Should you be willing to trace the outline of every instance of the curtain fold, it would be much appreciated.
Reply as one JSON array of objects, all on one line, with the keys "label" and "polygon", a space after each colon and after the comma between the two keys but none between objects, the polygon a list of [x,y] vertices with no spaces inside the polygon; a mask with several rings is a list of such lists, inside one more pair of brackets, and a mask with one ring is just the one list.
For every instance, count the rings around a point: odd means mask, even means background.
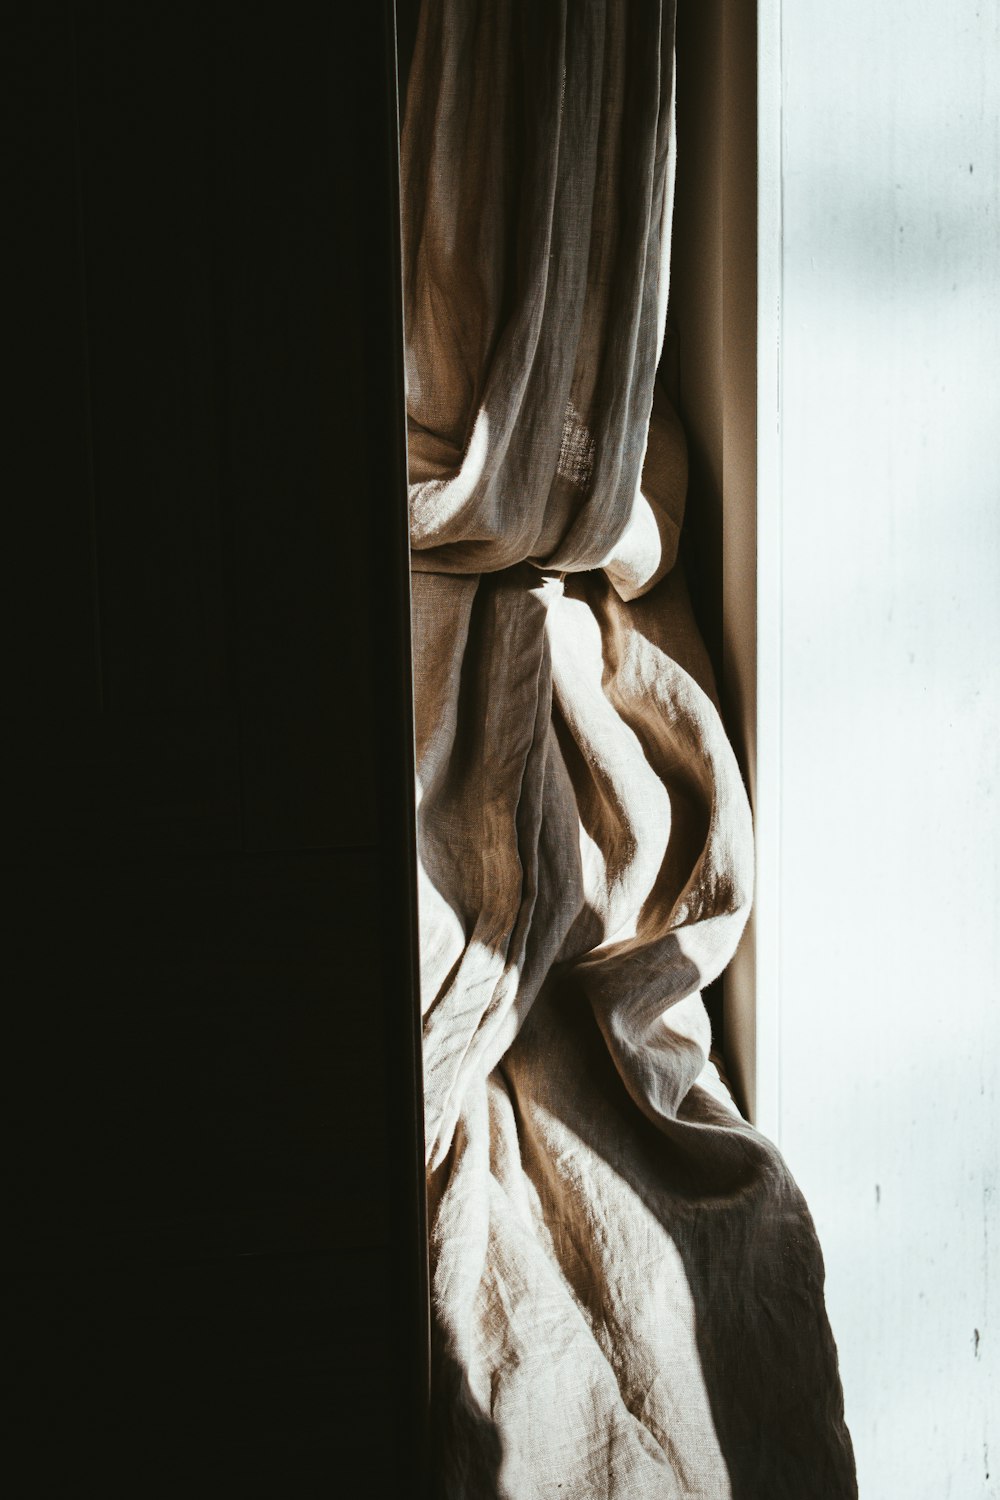
[{"label": "curtain fold", "polygon": [[408,88],[402,148],[426,1135],[431,1226],[435,1464],[444,1496],[493,1497],[830,1496],[856,1495],[835,1352],[823,1305],[822,1261],[808,1212],[776,1149],[739,1117],[709,1056],[710,1030],[701,995],[735,951],[753,894],[751,816],[676,559],[687,477],[683,432],[655,378],[665,327],[674,164],[672,4],[509,0],[425,0]]}]

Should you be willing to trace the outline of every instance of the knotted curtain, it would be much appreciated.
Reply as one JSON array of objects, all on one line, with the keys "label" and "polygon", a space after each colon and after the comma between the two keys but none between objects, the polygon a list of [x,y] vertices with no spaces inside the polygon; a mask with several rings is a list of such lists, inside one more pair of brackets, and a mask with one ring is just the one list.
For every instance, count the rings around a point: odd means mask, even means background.
[{"label": "knotted curtain", "polygon": [[822,1260],[807,1209],[776,1149],[741,1118],[709,1057],[711,1033],[701,994],[733,955],[752,900],[750,812],[676,557],[688,475],[683,430],[655,378],[665,331],[675,151],[673,5],[652,0],[424,0],[407,94],[402,151],[425,1100],[432,1271],[434,1465],[444,1496],[599,1499],[848,1496],[856,1494],[834,1346],[824,1310]]}]

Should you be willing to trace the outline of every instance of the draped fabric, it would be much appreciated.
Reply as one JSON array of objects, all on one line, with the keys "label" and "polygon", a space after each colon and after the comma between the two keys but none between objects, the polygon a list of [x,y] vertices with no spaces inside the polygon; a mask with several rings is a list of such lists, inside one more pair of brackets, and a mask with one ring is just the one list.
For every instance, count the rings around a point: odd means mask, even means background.
[{"label": "draped fabric", "polygon": [[445,1497],[598,1500],[652,1497],[849,1497],[856,1493],[835,1353],[824,1307],[822,1259],[806,1207],[776,1149],[739,1116],[710,1057],[710,1026],[700,994],[732,957],[752,899],[752,832],[746,792],[718,715],[711,678],[676,557],[687,479],[683,430],[655,379],[665,327],[674,165],[673,6],[646,0],[425,0],[409,83],[402,145],[425,1094],[432,1269],[434,1466]]}]

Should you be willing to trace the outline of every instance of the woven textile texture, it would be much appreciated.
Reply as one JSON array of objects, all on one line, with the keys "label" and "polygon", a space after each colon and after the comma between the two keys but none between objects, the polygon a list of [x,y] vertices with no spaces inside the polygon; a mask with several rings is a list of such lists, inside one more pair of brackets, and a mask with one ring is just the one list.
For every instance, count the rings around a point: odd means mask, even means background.
[{"label": "woven textile texture", "polygon": [[407,95],[402,150],[426,1127],[432,1263],[434,1464],[439,1492],[451,1500],[643,1500],[648,1497],[844,1500],[857,1494],[835,1352],[824,1309],[822,1260],[808,1211],[777,1150],[738,1115],[709,1056],[710,1028],[700,993],[732,957],[750,908],[753,858],[750,813],[676,558],[687,476],[683,430],[655,380],[665,327],[674,167],[673,6],[648,0],[425,0]]}]

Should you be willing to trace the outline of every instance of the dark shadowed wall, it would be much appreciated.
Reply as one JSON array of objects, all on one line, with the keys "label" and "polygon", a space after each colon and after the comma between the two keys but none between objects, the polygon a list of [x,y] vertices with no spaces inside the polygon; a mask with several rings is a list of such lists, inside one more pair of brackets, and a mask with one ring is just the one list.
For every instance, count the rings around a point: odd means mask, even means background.
[{"label": "dark shadowed wall", "polygon": [[394,82],[382,6],[132,3],[20,4],[3,37],[6,175],[3,363],[14,390],[4,448],[7,749],[2,857],[10,890],[3,957],[13,1189],[5,1245],[17,1315],[13,1342],[23,1480],[17,1494],[297,1496],[346,1492],[347,1465],[363,1464],[365,1494],[417,1493],[425,1362],[420,1094],[414,977],[408,613]]}]

